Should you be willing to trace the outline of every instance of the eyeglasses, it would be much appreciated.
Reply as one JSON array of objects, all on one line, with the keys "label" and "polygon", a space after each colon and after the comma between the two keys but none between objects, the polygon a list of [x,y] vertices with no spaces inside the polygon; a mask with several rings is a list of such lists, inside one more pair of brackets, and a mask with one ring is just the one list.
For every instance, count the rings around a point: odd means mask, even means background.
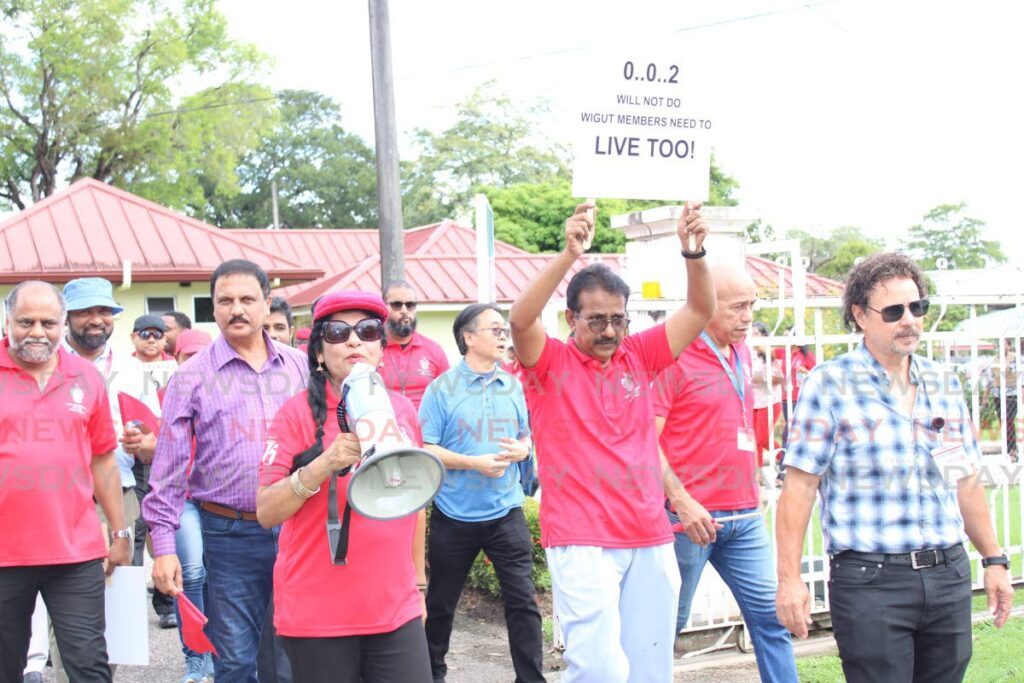
[{"label": "eyeglasses", "polygon": [[379,319],[365,318],[354,325],[338,320],[327,321],[323,327],[323,338],[326,343],[333,344],[344,343],[348,341],[353,330],[361,341],[367,342],[378,341],[383,335],[383,325]]},{"label": "eyeglasses", "polygon": [[164,336],[164,332],[159,330],[149,329],[145,329],[137,333],[142,340],[148,341],[151,340],[161,340]]},{"label": "eyeglasses", "polygon": [[628,326],[630,322],[630,317],[622,315],[614,315],[610,317],[599,316],[583,319],[591,331],[596,334],[602,334],[610,323],[615,331],[620,332],[624,331]]},{"label": "eyeglasses", "polygon": [[506,337],[510,336],[510,326],[505,326],[503,327],[497,326],[482,328],[476,330],[477,335],[482,332],[488,331],[495,337],[505,336]]},{"label": "eyeglasses", "polygon": [[887,323],[893,323],[903,318],[905,310],[909,308],[911,315],[916,318],[922,317],[928,312],[930,303],[928,299],[923,298],[906,304],[896,304],[884,307],[881,309],[875,309],[865,304],[866,308],[880,314],[882,320]]},{"label": "eyeglasses", "polygon": [[388,303],[392,310],[396,312],[400,311],[404,307],[410,312],[415,310],[417,306],[417,301],[390,301]]}]

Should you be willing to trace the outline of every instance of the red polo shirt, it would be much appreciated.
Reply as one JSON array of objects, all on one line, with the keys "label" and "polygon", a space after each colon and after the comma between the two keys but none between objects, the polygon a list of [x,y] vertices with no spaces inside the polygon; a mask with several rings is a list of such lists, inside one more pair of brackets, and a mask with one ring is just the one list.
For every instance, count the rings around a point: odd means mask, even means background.
[{"label": "red polo shirt", "polygon": [[379,371],[387,387],[406,396],[418,410],[427,386],[437,377],[449,369],[449,363],[440,345],[415,331],[409,342],[404,346],[389,340],[383,351],[383,362]]},{"label": "red polo shirt", "polygon": [[664,510],[664,496],[657,450],[652,400],[649,388],[653,378],[673,361],[663,324],[626,337],[605,368],[599,361],[581,352],[571,340],[567,343],[548,337],[536,366],[521,371],[538,454],[538,470],[542,493],[540,514],[543,546],[583,545],[610,548],[636,548],[672,542],[673,537]]},{"label": "red polo shirt", "polygon": [[745,405],[741,408],[739,396],[714,351],[699,336],[680,355],[676,362],[660,375],[655,383],[654,412],[667,420],[658,442],[675,473],[691,495],[708,510],[735,510],[756,507],[759,503],[754,452],[738,449],[737,432],[744,424],[743,411],[747,414],[746,427],[753,428],[753,398],[750,351],[745,344],[732,344],[732,353],[738,354],[742,364],[745,388]]},{"label": "red polo shirt", "polygon": [[93,457],[113,450],[117,444],[104,382],[92,363],[58,349],[58,366],[42,391],[34,378],[15,364],[9,354],[9,339],[0,343],[0,527],[3,539],[0,543],[0,566],[28,566],[78,563],[105,557],[107,550],[93,501],[93,481],[90,465]]},{"label": "red polo shirt", "polygon": [[[274,623],[280,635],[292,637],[331,637],[388,633],[423,614],[412,555],[417,514],[390,521],[370,520],[353,511],[350,520],[347,565],[332,565],[325,529],[329,481],[324,483],[318,492],[282,525],[274,574]],[[307,400],[306,390],[290,399],[278,410],[268,435],[268,443],[259,468],[259,486],[270,486],[289,475],[295,456],[315,442],[315,425]],[[400,429],[419,447],[423,442],[415,410],[407,399],[392,392],[390,396]],[[335,416],[339,397],[328,384],[326,421],[323,442],[327,448],[340,432]],[[338,478],[338,519],[343,519],[349,475]]]}]

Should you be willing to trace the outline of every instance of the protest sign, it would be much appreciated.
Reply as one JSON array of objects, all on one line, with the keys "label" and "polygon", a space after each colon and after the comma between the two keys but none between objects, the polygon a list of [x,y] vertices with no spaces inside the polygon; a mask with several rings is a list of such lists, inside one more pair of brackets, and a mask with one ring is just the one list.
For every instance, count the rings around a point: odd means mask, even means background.
[{"label": "protest sign", "polygon": [[574,121],[573,147],[574,151],[573,194],[578,197],[593,197],[701,201],[708,199],[711,147],[710,141],[714,123],[686,87],[689,64],[651,51],[636,50],[624,57],[595,55],[592,79],[584,82],[571,110]]}]

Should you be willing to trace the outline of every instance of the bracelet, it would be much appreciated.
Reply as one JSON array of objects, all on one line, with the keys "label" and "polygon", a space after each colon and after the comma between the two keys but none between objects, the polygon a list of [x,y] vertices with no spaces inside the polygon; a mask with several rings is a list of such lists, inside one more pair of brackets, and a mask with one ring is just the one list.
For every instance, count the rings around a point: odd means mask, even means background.
[{"label": "bracelet", "polygon": [[680,252],[683,257],[687,259],[698,259],[703,258],[706,254],[706,248],[702,247],[700,251],[693,251],[693,252],[683,249]]},{"label": "bracelet", "polygon": [[424,592],[427,590],[427,584],[417,584],[419,591]]},{"label": "bracelet", "polygon": [[296,496],[304,500],[309,499],[320,491],[320,487],[318,487],[314,490],[309,489],[301,482],[300,473],[306,467],[301,467],[290,475],[290,481],[292,489]]}]

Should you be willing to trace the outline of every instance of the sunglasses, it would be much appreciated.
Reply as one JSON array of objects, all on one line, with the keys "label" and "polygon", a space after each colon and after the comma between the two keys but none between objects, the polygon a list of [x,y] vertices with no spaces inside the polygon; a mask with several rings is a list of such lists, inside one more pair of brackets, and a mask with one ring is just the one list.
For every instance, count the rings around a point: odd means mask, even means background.
[{"label": "sunglasses", "polygon": [[327,321],[323,327],[323,338],[326,343],[333,344],[344,343],[348,341],[353,330],[361,341],[367,342],[378,341],[383,335],[383,325],[379,319],[365,318],[354,325],[338,320]]},{"label": "sunglasses", "polygon": [[161,340],[164,336],[164,332],[157,330],[146,329],[138,332],[139,337],[143,340],[147,341],[152,340]]},{"label": "sunglasses", "polygon": [[610,317],[600,316],[584,319],[584,320],[591,331],[596,334],[602,334],[610,324],[617,333],[623,331],[628,327],[630,320],[629,316],[618,315],[614,315]]},{"label": "sunglasses", "polygon": [[485,332],[489,332],[495,337],[510,336],[510,326],[499,327],[501,326],[495,326],[491,327],[481,328],[475,331],[478,333]]},{"label": "sunglasses", "polygon": [[896,304],[884,307],[881,309],[875,309],[865,304],[865,308],[880,314],[882,320],[887,323],[893,323],[903,318],[906,309],[909,308],[911,315],[916,318],[922,317],[928,312],[930,303],[928,299],[923,298],[906,304]]},{"label": "sunglasses", "polygon": [[389,305],[393,311],[398,312],[404,307],[411,312],[415,310],[417,306],[417,302],[413,301],[389,301]]}]

